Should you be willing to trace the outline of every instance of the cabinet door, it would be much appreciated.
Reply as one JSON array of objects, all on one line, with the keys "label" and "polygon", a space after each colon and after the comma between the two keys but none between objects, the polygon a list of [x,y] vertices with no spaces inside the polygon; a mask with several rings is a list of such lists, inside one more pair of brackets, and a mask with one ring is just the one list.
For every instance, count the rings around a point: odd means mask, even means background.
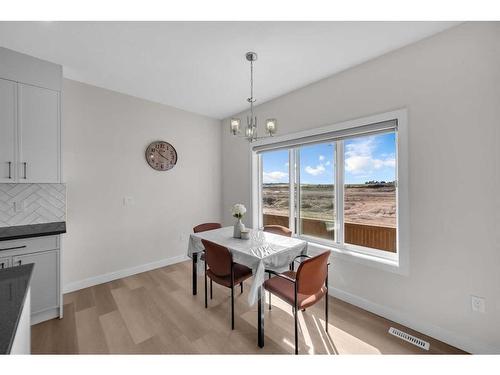
[{"label": "cabinet door", "polygon": [[16,104],[16,83],[6,80],[0,79],[0,182],[14,182],[16,178]]},{"label": "cabinet door", "polygon": [[11,266],[11,262],[10,264],[11,258],[9,257],[0,257],[0,269],[2,269],[7,268]]},{"label": "cabinet door", "polygon": [[18,84],[18,134],[20,152],[19,153],[18,172],[19,182],[38,183],[55,183],[60,182],[60,146],[59,103],[59,93],[55,91],[23,84]]},{"label": "cabinet door", "polygon": [[34,263],[34,269],[31,281],[31,312],[32,314],[46,310],[51,308],[58,307],[59,296],[58,283],[58,250],[15,256],[11,259],[14,266],[18,266],[23,264]]}]

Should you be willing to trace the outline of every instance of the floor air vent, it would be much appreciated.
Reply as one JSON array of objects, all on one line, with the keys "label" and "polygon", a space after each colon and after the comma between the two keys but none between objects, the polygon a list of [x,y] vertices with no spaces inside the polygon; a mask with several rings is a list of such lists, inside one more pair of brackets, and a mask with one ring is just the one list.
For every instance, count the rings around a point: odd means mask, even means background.
[{"label": "floor air vent", "polygon": [[389,328],[389,333],[399,338],[425,350],[429,350],[430,346],[431,345],[427,342],[409,334],[397,329],[393,327]]}]

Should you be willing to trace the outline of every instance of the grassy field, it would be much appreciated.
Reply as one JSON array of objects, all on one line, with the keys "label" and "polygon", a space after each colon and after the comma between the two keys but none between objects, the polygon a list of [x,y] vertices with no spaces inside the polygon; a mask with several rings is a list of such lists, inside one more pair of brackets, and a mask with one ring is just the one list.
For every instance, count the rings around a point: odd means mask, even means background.
[{"label": "grassy field", "polygon": [[[396,193],[394,184],[382,184],[370,185],[365,184],[361,185],[345,185],[345,203],[344,212],[345,222],[390,227],[396,227]],[[334,194],[332,185],[301,185],[301,209],[302,217],[307,218],[326,220],[334,220]],[[265,214],[280,215],[287,216],[289,201],[289,184],[263,184],[263,206]]]}]

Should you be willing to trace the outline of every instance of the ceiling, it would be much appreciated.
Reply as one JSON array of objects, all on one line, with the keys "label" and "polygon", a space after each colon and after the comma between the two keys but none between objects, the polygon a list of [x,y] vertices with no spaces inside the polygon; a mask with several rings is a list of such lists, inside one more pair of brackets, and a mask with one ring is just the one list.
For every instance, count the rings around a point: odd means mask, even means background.
[{"label": "ceiling", "polygon": [[454,26],[457,22],[0,22],[0,45],[8,48],[63,65],[65,77],[215,118],[222,119],[247,108],[246,99],[249,95],[249,64],[243,55],[250,50],[258,53],[259,58],[255,65],[255,95],[259,104],[356,65]]}]

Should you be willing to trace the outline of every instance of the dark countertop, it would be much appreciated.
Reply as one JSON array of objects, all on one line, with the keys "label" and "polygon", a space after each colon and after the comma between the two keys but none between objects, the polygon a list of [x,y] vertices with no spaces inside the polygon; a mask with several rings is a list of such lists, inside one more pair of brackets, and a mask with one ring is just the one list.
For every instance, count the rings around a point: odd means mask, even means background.
[{"label": "dark countertop", "polygon": [[56,235],[66,233],[66,222],[52,222],[50,223],[24,225],[4,227],[0,227],[0,241],[14,240],[19,239],[45,236]]},{"label": "dark countertop", "polygon": [[25,301],[26,296],[30,282],[34,265],[32,263],[0,270],[0,354],[9,354],[10,352]]}]

